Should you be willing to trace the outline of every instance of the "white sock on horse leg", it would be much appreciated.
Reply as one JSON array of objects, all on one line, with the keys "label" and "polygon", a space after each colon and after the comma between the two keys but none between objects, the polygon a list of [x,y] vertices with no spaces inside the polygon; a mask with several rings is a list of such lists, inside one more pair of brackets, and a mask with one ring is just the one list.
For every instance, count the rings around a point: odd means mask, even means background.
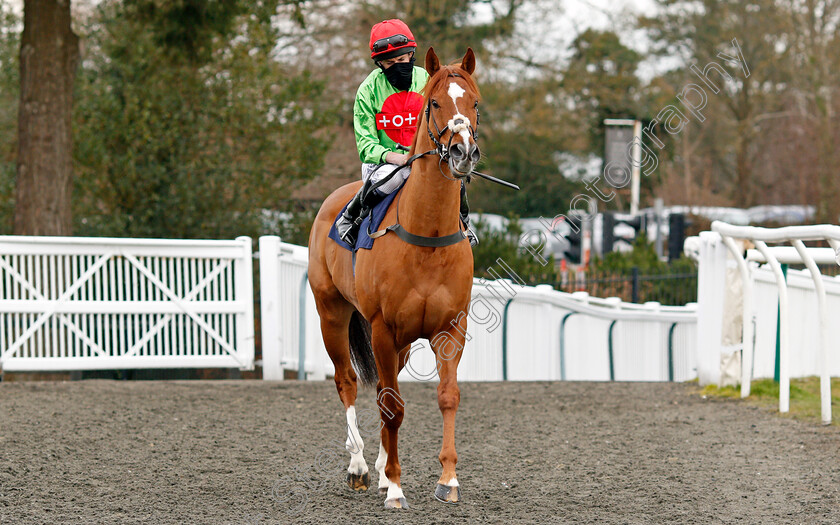
[{"label": "white sock on horse leg", "polygon": [[348,436],[345,447],[351,455],[351,459],[348,468],[348,473],[360,475],[368,472],[368,468],[364,459],[363,454],[364,445],[357,427],[355,407],[351,405],[346,412]]},{"label": "white sock on horse leg", "polygon": [[394,483],[391,483],[388,488],[386,500],[397,500],[402,499],[405,497],[403,492],[399,486]]},{"label": "white sock on horse leg", "polygon": [[375,467],[379,475],[378,488],[387,488],[390,486],[390,482],[385,474],[385,468],[387,461],[387,453],[384,448],[384,446],[380,442],[379,450],[379,454],[375,464]]}]

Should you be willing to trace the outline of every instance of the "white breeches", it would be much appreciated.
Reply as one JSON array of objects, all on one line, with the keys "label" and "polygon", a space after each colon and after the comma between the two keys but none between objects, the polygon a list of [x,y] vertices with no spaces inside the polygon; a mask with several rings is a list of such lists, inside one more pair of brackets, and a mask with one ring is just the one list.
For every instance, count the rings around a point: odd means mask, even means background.
[{"label": "white breeches", "polygon": [[[392,173],[399,166],[392,164],[370,164],[366,163],[362,165],[362,180],[367,182],[369,178],[373,184]],[[410,174],[410,166],[403,166],[390,180],[376,190],[384,195],[390,194],[397,189]]]}]

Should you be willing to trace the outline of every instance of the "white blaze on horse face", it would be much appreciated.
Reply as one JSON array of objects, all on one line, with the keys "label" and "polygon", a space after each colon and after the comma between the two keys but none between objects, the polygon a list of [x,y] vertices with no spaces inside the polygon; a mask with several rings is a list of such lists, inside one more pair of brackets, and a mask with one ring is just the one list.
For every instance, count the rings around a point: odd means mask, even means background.
[{"label": "white blaze on horse face", "polygon": [[449,86],[448,92],[449,96],[453,99],[453,104],[454,102],[457,112],[457,99],[465,94],[465,90],[459,85],[455,82],[451,82]]},{"label": "white blaze on horse face", "polygon": [[346,412],[348,436],[345,447],[351,455],[350,465],[348,467],[348,472],[352,474],[361,475],[368,472],[368,468],[364,459],[363,454],[364,445],[357,427],[355,407],[351,405]]},{"label": "white blaze on horse face", "polygon": [[[468,118],[461,113],[458,107],[458,99],[465,94],[465,90],[455,82],[451,82],[448,89],[448,94],[452,99],[455,107],[456,113],[448,123],[450,130],[453,134],[459,134],[463,139],[465,146],[469,149],[470,132],[469,131],[470,122]],[[454,123],[459,119],[463,120],[463,123],[457,124]]]}]

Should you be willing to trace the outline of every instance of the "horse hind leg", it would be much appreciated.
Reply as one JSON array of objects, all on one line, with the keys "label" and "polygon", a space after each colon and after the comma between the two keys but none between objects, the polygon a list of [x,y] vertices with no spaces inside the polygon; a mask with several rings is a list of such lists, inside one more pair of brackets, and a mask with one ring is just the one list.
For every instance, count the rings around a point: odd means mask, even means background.
[{"label": "horse hind leg", "polygon": [[351,455],[351,459],[347,471],[346,481],[350,489],[357,491],[367,491],[370,485],[370,477],[368,467],[363,456],[364,444],[359,433],[355,410],[355,406],[351,406],[346,410],[348,436],[345,447]]},{"label": "horse hind leg", "polygon": [[325,347],[334,365],[335,371],[334,380],[338,394],[345,408],[347,436],[345,447],[351,456],[346,478],[348,486],[355,491],[366,491],[370,485],[369,469],[363,457],[364,443],[359,432],[355,406],[357,394],[357,376],[352,366],[348,335],[352,317],[355,311],[352,305],[339,296],[328,300],[321,299],[316,301],[321,322],[321,328]]}]

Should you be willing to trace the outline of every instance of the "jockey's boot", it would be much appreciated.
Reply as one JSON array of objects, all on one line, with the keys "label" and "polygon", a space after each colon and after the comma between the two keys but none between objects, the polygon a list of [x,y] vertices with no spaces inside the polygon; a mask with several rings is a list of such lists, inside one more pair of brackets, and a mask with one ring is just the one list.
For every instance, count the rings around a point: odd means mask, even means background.
[{"label": "jockey's boot", "polygon": [[460,207],[460,217],[466,228],[466,234],[471,246],[476,246],[479,242],[477,236],[470,226],[469,209],[466,193],[465,181],[461,180]]},{"label": "jockey's boot", "polygon": [[382,194],[377,190],[369,191],[370,185],[368,180],[352,199],[339,219],[336,223],[336,229],[338,234],[341,239],[353,248],[357,239],[359,227],[370,210],[386,196]]}]

